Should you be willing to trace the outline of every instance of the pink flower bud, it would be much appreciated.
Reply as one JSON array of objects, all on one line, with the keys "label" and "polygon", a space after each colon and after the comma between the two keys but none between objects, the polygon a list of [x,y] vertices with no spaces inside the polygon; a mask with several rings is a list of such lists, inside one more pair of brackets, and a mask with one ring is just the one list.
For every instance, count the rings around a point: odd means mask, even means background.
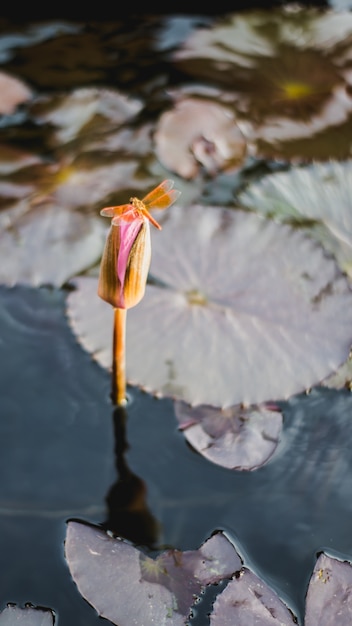
[{"label": "pink flower bud", "polygon": [[108,234],[101,263],[98,290],[98,295],[114,307],[127,309],[133,307],[143,298],[151,259],[151,247],[149,222],[147,218],[138,214],[132,219],[129,212],[114,218]]}]

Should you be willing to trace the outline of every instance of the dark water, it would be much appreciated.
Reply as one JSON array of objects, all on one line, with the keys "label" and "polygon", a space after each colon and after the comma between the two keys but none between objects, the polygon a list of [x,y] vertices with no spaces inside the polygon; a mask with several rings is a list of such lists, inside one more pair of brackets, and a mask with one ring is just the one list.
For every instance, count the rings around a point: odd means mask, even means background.
[{"label": "dark water", "polygon": [[[0,390],[1,404],[0,471],[0,564],[1,602],[31,603],[54,608],[61,624],[74,625],[99,623],[95,612],[80,596],[71,578],[63,556],[66,521],[71,517],[108,526],[121,533],[129,527],[132,541],[154,541],[157,546],[169,545],[181,549],[195,549],[216,529],[224,529],[235,542],[246,563],[254,568],[302,617],[306,587],[318,550],[325,549],[347,557],[352,556],[351,520],[352,504],[351,491],[352,437],[350,428],[352,397],[346,392],[315,390],[310,395],[295,398],[284,407],[285,425],[279,449],[270,463],[253,473],[236,473],[216,467],[192,451],[177,430],[172,402],[154,399],[132,388],[125,423],[114,416],[109,400],[110,376],[98,367],[76,343],[64,317],[64,293],[58,290],[18,288],[0,290],[1,366]],[[136,519],[130,505],[140,493],[144,494],[144,505]],[[119,435],[116,458],[114,452],[114,428]],[[109,507],[106,500],[110,492]]]},{"label": "dark water", "polygon": [[[66,290],[44,288],[0,287],[0,610],[10,601],[22,605],[27,602],[54,609],[60,626],[84,626],[102,623],[95,611],[83,600],[71,578],[64,557],[64,542],[67,520],[74,518],[102,525],[138,544],[155,547],[171,546],[183,550],[195,550],[215,529],[224,529],[235,543],[241,556],[290,606],[302,623],[306,588],[317,554],[321,549],[352,560],[351,514],[352,510],[352,433],[351,429],[352,397],[349,392],[315,389],[308,395],[301,395],[284,404],[284,429],[280,445],[271,461],[264,467],[251,473],[232,472],[213,465],[192,450],[178,430],[172,402],[153,398],[135,389],[129,389],[131,400],[125,412],[114,412],[110,400],[110,377],[79,346],[68,325],[65,315]],[[89,78],[88,62],[72,79],[63,65],[52,86],[43,59],[42,72],[31,73],[31,62],[24,51],[8,69],[30,78],[38,90],[85,84]],[[147,82],[152,70],[148,60],[134,75],[126,71],[126,65],[113,76],[124,84],[130,80],[132,92],[138,92],[140,78]],[[106,70],[96,84],[104,84],[114,70]],[[142,20],[139,15],[128,20],[130,29]],[[26,127],[24,137],[30,145],[33,139],[30,128]],[[6,128],[7,140],[15,135],[13,128]],[[139,54],[132,46],[129,51],[133,68],[133,54]],[[198,626],[208,623],[203,616],[197,622]],[[137,499],[140,504],[137,514],[133,505]],[[130,30],[130,43],[136,38]]]}]

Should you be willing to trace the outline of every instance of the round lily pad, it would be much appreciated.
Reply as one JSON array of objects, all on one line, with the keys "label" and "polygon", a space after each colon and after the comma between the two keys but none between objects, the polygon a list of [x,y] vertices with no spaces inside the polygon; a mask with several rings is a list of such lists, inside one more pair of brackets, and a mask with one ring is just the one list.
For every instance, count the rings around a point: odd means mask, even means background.
[{"label": "round lily pad", "polygon": [[[147,287],[145,296],[139,305],[127,313],[127,380],[157,395],[174,397],[193,405],[205,404],[226,407],[241,403],[250,405],[288,397],[321,381],[346,360],[350,349],[352,332],[352,294],[346,277],[340,273],[333,259],[326,256],[322,248],[299,231],[253,214],[214,207],[194,206],[183,208],[175,205],[161,218],[162,232],[153,231],[151,275],[157,279]],[[83,344],[106,368],[111,366],[112,322],[112,309],[96,297],[97,282],[95,278],[75,279],[77,289],[68,297],[68,314],[73,328]]]},{"label": "round lily pad", "polygon": [[344,162],[331,162],[324,164],[314,164],[304,167],[296,167],[287,172],[282,172],[270,175],[249,186],[247,190],[240,195],[240,202],[246,207],[263,214],[273,216],[278,220],[296,222],[305,224],[311,235],[321,242],[326,249],[334,254],[341,268],[352,276],[352,161],[348,160]]}]

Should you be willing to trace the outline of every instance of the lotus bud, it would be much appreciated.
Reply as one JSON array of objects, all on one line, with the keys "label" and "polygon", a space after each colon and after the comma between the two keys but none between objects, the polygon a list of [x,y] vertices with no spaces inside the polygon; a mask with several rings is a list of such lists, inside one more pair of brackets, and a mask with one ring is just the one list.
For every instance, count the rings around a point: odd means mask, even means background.
[{"label": "lotus bud", "polygon": [[151,258],[151,246],[149,220],[139,212],[127,212],[114,217],[108,233],[100,267],[100,273],[98,287],[98,294],[101,298],[109,303],[115,308],[128,309],[138,304],[144,295]]}]

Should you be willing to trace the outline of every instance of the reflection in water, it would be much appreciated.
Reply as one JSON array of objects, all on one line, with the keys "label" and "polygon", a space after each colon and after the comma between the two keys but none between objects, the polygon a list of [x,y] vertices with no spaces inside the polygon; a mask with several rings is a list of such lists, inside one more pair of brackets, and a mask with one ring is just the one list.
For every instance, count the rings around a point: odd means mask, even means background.
[{"label": "reflection in water", "polygon": [[145,483],[129,469],[125,456],[128,446],[126,435],[127,410],[119,406],[114,409],[113,417],[115,441],[115,449],[116,467],[118,475],[117,481],[111,487],[106,498],[108,509],[108,519],[101,525],[104,529],[112,531],[116,535],[127,539],[137,544],[152,547],[156,544],[160,529],[159,524],[149,510],[146,503],[147,489]]}]

